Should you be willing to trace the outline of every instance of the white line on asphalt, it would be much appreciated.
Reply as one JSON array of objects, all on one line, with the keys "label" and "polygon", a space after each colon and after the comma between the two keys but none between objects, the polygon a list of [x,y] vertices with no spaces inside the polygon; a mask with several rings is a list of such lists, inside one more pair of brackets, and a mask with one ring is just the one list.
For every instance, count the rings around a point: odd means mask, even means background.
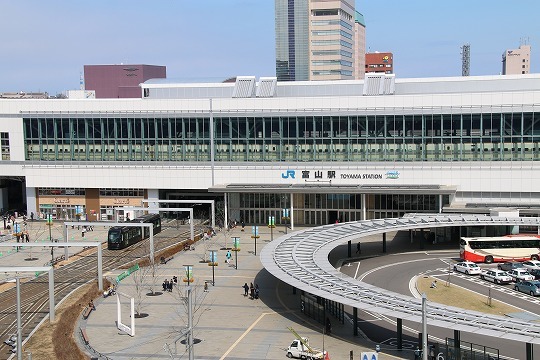
[{"label": "white line on asphalt", "polygon": [[362,281],[366,276],[376,271],[389,267],[391,267],[403,264],[415,262],[428,261],[437,260],[435,259],[431,259],[427,258],[429,259],[419,259],[411,260],[395,263],[385,265],[374,268],[362,274],[358,280]]},{"label": "white line on asphalt", "polygon": [[225,359],[228,355],[238,344],[256,325],[264,316],[269,315],[278,314],[275,312],[271,312],[267,313],[262,313],[250,326],[231,346],[219,360],[221,360]]},{"label": "white line on asphalt", "polygon": [[356,277],[357,277],[360,265],[360,260],[357,265],[357,268],[355,272],[354,278],[356,279]]}]

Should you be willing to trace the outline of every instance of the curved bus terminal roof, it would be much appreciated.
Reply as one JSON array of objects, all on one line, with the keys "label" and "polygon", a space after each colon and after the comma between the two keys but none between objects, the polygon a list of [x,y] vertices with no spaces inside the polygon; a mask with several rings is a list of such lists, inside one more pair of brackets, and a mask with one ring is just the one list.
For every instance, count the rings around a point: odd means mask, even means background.
[{"label": "curved bus terminal roof", "polygon": [[[422,319],[421,300],[379,288],[347,276],[337,270],[329,263],[328,256],[331,250],[340,245],[366,236],[402,230],[454,226],[516,225],[540,226],[540,218],[511,218],[480,215],[444,215],[417,214],[397,219],[383,219],[328,225],[297,232],[278,238],[264,247],[260,256],[263,266],[272,274],[283,281],[297,288],[318,296],[363,310],[420,323]],[[464,310],[459,308],[428,302],[427,319],[429,325],[495,337],[530,343],[540,344],[540,324],[511,318]]]}]

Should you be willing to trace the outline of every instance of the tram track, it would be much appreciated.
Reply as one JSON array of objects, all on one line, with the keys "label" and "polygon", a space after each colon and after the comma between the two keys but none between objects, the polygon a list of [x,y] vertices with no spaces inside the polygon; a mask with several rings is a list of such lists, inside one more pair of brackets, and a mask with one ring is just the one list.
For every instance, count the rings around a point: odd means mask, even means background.
[{"label": "tram track", "polygon": [[[49,313],[48,274],[44,273],[35,278],[21,284],[21,311],[22,333],[23,340],[27,338],[33,330]],[[55,304],[57,304],[71,292],[80,286],[97,278],[97,251],[93,252],[54,270],[54,290]],[[0,360],[8,359],[11,355],[11,348],[2,342],[17,332],[16,321],[16,288],[12,288],[0,293],[0,340]],[[123,250],[112,250],[102,249],[102,260],[103,272],[111,271],[149,255],[149,239],[146,239]],[[154,236],[155,253],[190,237],[190,230],[185,228],[178,229],[164,226],[162,232]],[[196,226],[196,233],[200,232],[205,226]],[[176,234],[171,236],[173,230]]]}]

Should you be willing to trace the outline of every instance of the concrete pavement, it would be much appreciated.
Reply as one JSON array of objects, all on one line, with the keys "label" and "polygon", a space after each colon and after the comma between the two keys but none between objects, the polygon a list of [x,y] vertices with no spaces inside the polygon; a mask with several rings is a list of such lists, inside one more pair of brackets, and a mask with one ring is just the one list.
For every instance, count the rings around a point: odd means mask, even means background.
[{"label": "concrete pavement", "polygon": [[[96,311],[92,312],[87,320],[80,320],[79,327],[85,328],[93,351],[87,350],[91,356],[101,355],[113,359],[153,359],[179,357],[187,358],[186,348],[181,339],[174,343],[187,323],[185,300],[187,284],[181,281],[184,276],[184,265],[193,265],[193,283],[195,338],[194,353],[196,359],[283,359],[286,355],[286,349],[295,337],[287,328],[291,327],[302,336],[309,337],[311,346],[328,351],[330,359],[349,359],[352,350],[354,359],[359,359],[362,352],[374,351],[375,345],[361,336],[354,338],[351,322],[345,321],[343,325],[331,314],[332,335],[322,335],[323,325],[300,312],[300,290],[294,295],[291,287],[277,279],[262,268],[258,254],[270,238],[270,229],[259,226],[261,238],[257,240],[257,257],[254,253],[254,241],[251,237],[251,227],[246,227],[246,232],[241,232],[239,226],[228,233],[223,231],[210,239],[198,242],[194,250],[179,253],[165,265],[159,265],[155,282],[161,295],[148,296],[149,286],[139,287],[145,281],[138,279],[142,273],[125,278],[119,285],[118,291],[132,297],[146,316],[135,320],[135,336],[131,337],[116,327],[117,301],[115,296],[99,299],[96,303]],[[218,250],[219,265],[215,269],[215,286],[212,286],[212,267],[202,261],[210,249]],[[398,352],[392,349],[383,350],[378,359],[414,359],[412,352]],[[240,250],[236,259],[234,253],[230,264],[225,263],[225,247],[232,247],[232,237],[240,237]],[[243,283],[259,284],[260,290],[260,299],[254,300],[244,296]],[[162,292],[160,283],[177,275],[179,281],[172,292]],[[129,307],[127,298],[122,298],[122,322],[129,325]],[[273,236],[278,237],[283,229],[276,228]],[[209,292],[204,292],[204,282],[208,282]],[[108,275],[112,278],[119,274],[120,270]],[[237,260],[238,268],[234,266]]]}]

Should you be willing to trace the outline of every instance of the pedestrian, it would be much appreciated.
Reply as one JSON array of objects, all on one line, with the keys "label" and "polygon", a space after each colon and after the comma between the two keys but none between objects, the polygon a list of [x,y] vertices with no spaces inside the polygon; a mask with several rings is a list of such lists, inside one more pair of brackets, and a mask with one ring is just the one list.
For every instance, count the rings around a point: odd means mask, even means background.
[{"label": "pedestrian", "polygon": [[91,301],[90,299],[89,305],[88,303],[88,307],[92,309],[92,310],[96,310],[95,306],[92,299]]},{"label": "pedestrian", "polygon": [[173,284],[172,278],[171,281],[168,282],[167,290],[170,292],[172,292]]},{"label": "pedestrian", "polygon": [[245,231],[245,223],[243,219],[241,222],[241,230],[242,232]]},{"label": "pedestrian", "polygon": [[435,280],[431,283],[430,288],[437,288],[437,280]]},{"label": "pedestrian", "polygon": [[81,232],[82,236],[83,239],[85,236],[86,228],[84,225],[83,228]]},{"label": "pedestrian", "polygon": [[34,214],[32,211],[30,217],[31,217],[31,221],[34,221]]},{"label": "pedestrian", "polygon": [[253,300],[255,296],[255,289],[253,283],[250,283],[250,298]]},{"label": "pedestrian", "polygon": [[330,334],[331,332],[331,323],[329,318],[327,316],[326,321],[326,334]]},{"label": "pedestrian", "polygon": [[243,286],[244,290],[244,296],[246,297],[248,296],[249,286],[247,285],[247,281]]},{"label": "pedestrian", "polygon": [[232,255],[229,249],[226,254],[226,263],[229,264],[231,259]]},{"label": "pedestrian", "polygon": [[29,235],[27,231],[26,236],[26,242],[30,242]]},{"label": "pedestrian", "polygon": [[168,281],[166,278],[165,280],[162,284],[162,287],[163,291],[166,291],[168,287]]},{"label": "pedestrian", "polygon": [[178,281],[176,276],[173,276],[173,281],[176,286]]},{"label": "pedestrian", "polygon": [[255,299],[258,299],[259,297],[259,288],[258,284],[255,284]]},{"label": "pedestrian", "polygon": [[204,286],[204,292],[208,292],[208,285],[207,281],[205,281]]},{"label": "pedestrian", "polygon": [[359,241],[357,244],[357,248],[356,252],[357,254],[361,254],[361,245]]}]

